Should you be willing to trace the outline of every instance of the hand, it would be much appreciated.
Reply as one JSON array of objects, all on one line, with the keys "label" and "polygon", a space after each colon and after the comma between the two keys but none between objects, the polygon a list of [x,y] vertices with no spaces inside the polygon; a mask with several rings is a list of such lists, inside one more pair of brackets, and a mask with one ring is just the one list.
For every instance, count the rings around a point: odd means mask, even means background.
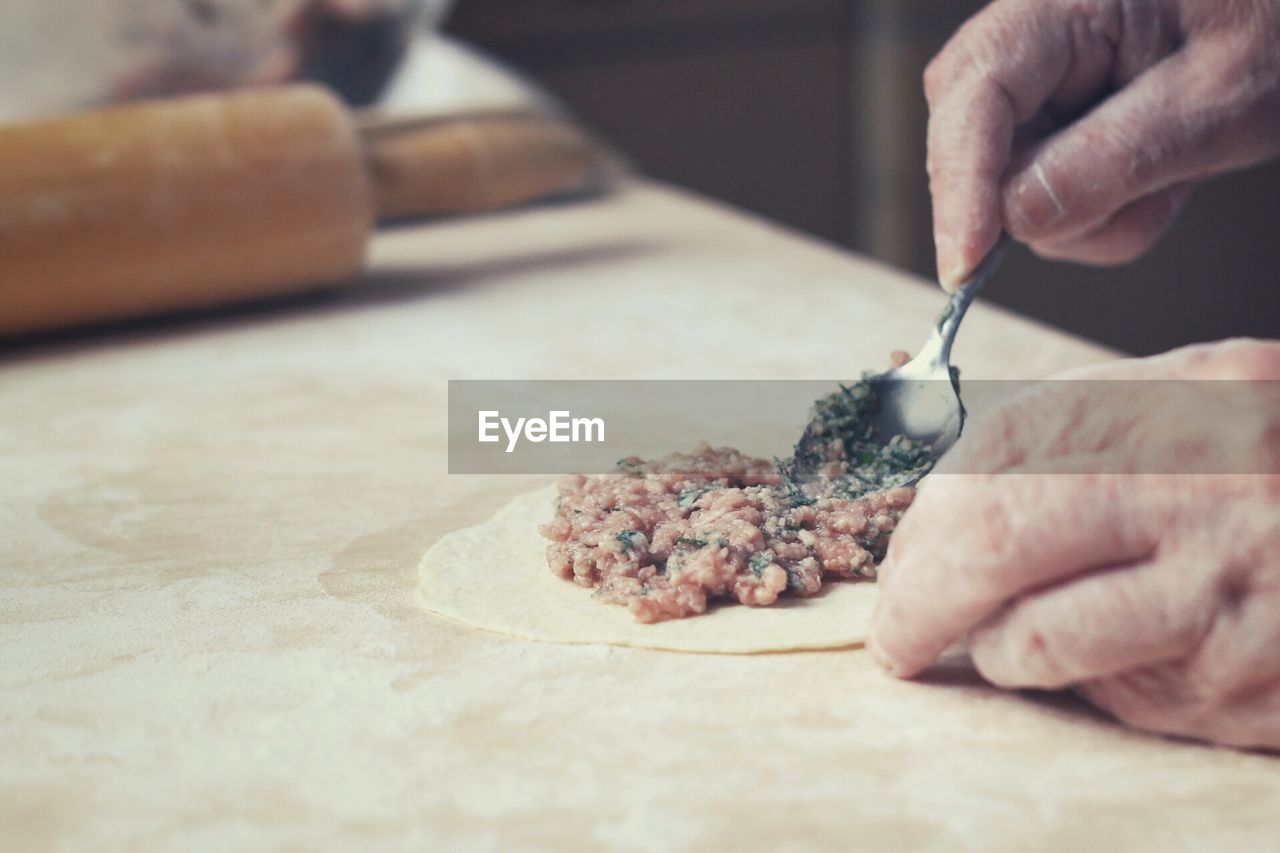
[{"label": "hand", "polygon": [[1280,151],[1280,0],[1211,3],[1200,0],[996,0],[963,27],[925,71],[925,90],[929,105],[928,156],[939,278],[951,290],[973,270],[1004,229],[1042,256],[1104,265],[1136,259],[1159,239],[1186,201],[1191,181],[1262,161]]},{"label": "hand", "polygon": [[1125,382],[1057,382],[1006,402],[975,421],[923,487],[894,534],[880,577],[881,597],[868,644],[873,656],[894,674],[907,678],[920,672],[954,641],[966,638],[976,669],[989,681],[1004,688],[1075,688],[1087,699],[1135,727],[1244,747],[1280,748],[1280,382],[1227,382],[1163,384],[1142,379],[1280,379],[1280,342],[1231,341],[1075,372],[1070,379],[1130,379]]}]

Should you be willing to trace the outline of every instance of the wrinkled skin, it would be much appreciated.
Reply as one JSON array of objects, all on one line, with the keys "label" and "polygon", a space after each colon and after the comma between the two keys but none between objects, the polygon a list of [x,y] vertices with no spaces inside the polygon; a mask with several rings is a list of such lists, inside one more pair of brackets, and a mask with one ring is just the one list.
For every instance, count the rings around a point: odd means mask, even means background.
[{"label": "wrinkled skin", "polygon": [[1260,162],[1280,151],[1280,0],[997,0],[968,22],[925,70],[925,88],[930,110],[928,154],[939,278],[951,290],[975,267],[1004,229],[1044,257],[1107,265],[1134,259],[1151,247],[1174,220],[1196,179]]},{"label": "wrinkled skin", "polygon": [[[1009,400],[972,424],[935,474],[926,479],[891,543],[880,577],[882,595],[868,647],[890,672],[907,678],[924,670],[947,646],[963,638],[981,675],[1007,688],[1074,688],[1085,698],[1135,727],[1242,747],[1280,748],[1280,382],[1210,383],[1193,407],[1143,381],[1118,383],[1114,395],[1100,382],[1060,383]],[[1190,347],[1148,359],[1122,361],[1068,374],[1077,379],[1223,379],[1280,380],[1280,343],[1240,340]],[[1147,473],[1158,459],[1177,459],[1176,473]]]}]

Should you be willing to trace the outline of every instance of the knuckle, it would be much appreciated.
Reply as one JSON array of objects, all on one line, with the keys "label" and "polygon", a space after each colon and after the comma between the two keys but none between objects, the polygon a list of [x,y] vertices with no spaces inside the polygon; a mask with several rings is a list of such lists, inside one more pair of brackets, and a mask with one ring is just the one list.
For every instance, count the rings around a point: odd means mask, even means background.
[{"label": "knuckle", "polygon": [[1169,371],[1180,378],[1261,381],[1280,381],[1280,342],[1243,337],[1236,337],[1213,342],[1188,345],[1151,358],[1166,364]]},{"label": "knuckle", "polygon": [[1213,375],[1215,366],[1222,357],[1222,348],[1229,342],[1200,343],[1188,345],[1154,357],[1153,360],[1167,361],[1171,370],[1186,378],[1208,378]]},{"label": "knuckle", "polygon": [[1255,381],[1280,380],[1280,343],[1247,338],[1234,338],[1222,342],[1215,346],[1218,364],[1224,379]]},{"label": "knuckle", "polygon": [[[1099,121],[1083,126],[1079,141],[1080,152],[1094,152],[1101,172],[1113,178],[1102,192],[1101,199],[1127,201],[1140,190],[1156,183],[1167,167],[1165,146],[1159,141],[1142,136],[1139,128],[1146,126],[1141,123],[1104,122]],[[1105,214],[1114,210],[1099,210]]]},{"label": "knuckle", "polygon": [[969,640],[969,649],[975,667],[986,680],[1000,687],[1054,689],[1067,686],[1073,679],[1061,650],[1044,631],[1033,625],[1020,625],[1016,619],[1002,618],[973,632]]},{"label": "knuckle", "polygon": [[1133,685],[1130,676],[1126,674],[1121,676],[1111,676],[1082,684],[1077,689],[1090,703],[1105,711],[1121,722],[1134,728],[1156,732],[1167,732],[1175,728],[1170,717],[1169,706],[1154,702],[1146,691]]},{"label": "knuckle", "polygon": [[1258,90],[1258,84],[1272,79],[1280,63],[1280,53],[1276,48],[1276,40],[1280,35],[1280,29],[1274,25],[1262,26],[1256,19],[1227,30],[1223,30],[1205,37],[1199,46],[1202,60],[1203,77],[1209,92],[1224,95],[1238,92],[1247,96]]},{"label": "knuckle", "polygon": [[936,104],[941,97],[948,79],[943,64],[943,55],[941,54],[930,61],[926,66],[922,75],[922,85],[926,100],[931,107]]},{"label": "knuckle", "polygon": [[1198,715],[1197,707],[1200,703],[1187,685],[1183,666],[1175,664],[1161,664],[1131,670],[1093,682],[1088,693],[1091,699],[1126,723],[1140,728],[1168,733],[1193,733],[1192,723]]}]

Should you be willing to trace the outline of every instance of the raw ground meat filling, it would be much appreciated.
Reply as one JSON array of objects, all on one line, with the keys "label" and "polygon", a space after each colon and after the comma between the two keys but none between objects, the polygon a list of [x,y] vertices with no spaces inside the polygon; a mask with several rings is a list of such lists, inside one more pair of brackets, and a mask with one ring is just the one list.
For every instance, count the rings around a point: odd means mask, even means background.
[{"label": "raw ground meat filling", "polygon": [[553,572],[582,586],[593,587],[602,602],[626,605],[639,622],[654,622],[704,613],[710,598],[731,597],[744,605],[772,605],[785,590],[806,597],[818,592],[825,578],[873,579],[894,526],[915,495],[913,487],[897,486],[866,492],[849,488],[844,465],[819,483],[799,489],[779,462],[744,456],[736,450],[703,446],[692,454],[673,454],[657,462],[623,459],[617,473],[595,477],[573,476],[562,480],[555,518],[540,531],[549,540],[548,561]]}]

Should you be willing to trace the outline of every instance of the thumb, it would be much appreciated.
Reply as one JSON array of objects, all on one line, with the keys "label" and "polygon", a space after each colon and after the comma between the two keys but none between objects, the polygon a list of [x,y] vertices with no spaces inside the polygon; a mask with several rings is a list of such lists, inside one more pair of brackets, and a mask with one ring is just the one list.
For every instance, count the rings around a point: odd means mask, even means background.
[{"label": "thumb", "polygon": [[1174,184],[1257,162],[1273,152],[1276,111],[1269,103],[1275,88],[1272,74],[1243,79],[1216,49],[1185,50],[1164,60],[1076,122],[1058,132],[1022,157],[1008,174],[1001,195],[1005,227],[1018,240],[1041,244],[1067,243],[1097,230],[1133,202],[1157,193]]}]

